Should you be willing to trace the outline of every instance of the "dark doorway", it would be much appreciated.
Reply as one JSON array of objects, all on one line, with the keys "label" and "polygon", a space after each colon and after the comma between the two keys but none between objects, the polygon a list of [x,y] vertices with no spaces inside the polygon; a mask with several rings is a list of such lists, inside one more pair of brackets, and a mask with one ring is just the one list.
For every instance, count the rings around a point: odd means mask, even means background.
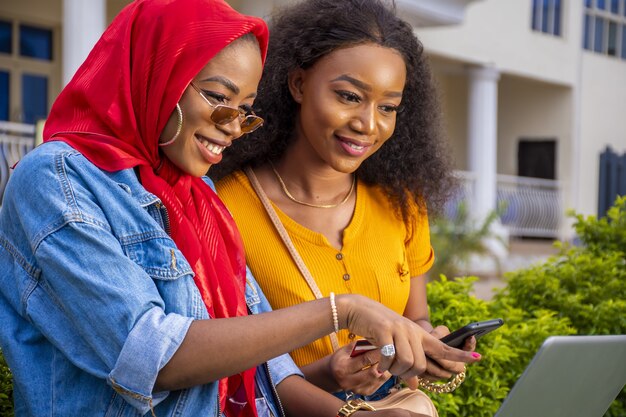
[{"label": "dark doorway", "polygon": [[518,176],[556,180],[556,140],[532,140],[520,139],[518,146]]}]

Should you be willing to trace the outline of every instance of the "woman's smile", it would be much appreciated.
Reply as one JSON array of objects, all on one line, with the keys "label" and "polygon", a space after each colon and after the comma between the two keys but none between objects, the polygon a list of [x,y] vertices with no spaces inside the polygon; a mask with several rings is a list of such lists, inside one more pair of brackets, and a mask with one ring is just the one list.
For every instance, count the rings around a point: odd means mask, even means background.
[{"label": "woman's smile", "polygon": [[201,154],[206,161],[211,165],[219,163],[222,159],[222,151],[231,144],[225,145],[221,145],[203,136],[196,134],[195,139]]},{"label": "woman's smile", "polygon": [[365,143],[345,137],[337,135],[334,135],[341,147],[347,154],[351,156],[360,157],[366,154],[373,143]]}]

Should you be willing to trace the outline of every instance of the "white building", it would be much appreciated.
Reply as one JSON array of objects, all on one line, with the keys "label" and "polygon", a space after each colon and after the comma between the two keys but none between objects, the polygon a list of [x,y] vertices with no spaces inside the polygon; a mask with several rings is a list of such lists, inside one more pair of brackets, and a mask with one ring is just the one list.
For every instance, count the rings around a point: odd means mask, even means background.
[{"label": "white building", "polygon": [[[571,208],[586,214],[597,214],[599,183],[599,154],[609,145],[621,154],[626,151],[626,17],[626,0],[541,0],[484,0],[467,5],[465,20],[460,25],[418,29],[418,34],[431,55],[442,87],[449,131],[459,168],[479,174],[478,183],[497,174],[498,191],[504,193],[513,178],[507,176],[531,175],[554,179],[561,196],[561,210]],[[481,185],[491,190],[482,193],[493,200],[492,180]],[[543,223],[539,228],[551,228],[550,223]],[[562,227],[561,236],[568,231]]]},{"label": "white building", "polygon": [[[396,0],[401,16],[412,23],[431,58],[433,69],[441,90],[447,130],[459,171],[466,180],[466,196],[474,212],[481,215],[496,207],[497,199],[509,202],[501,221],[513,235],[570,238],[571,231],[564,218],[565,209],[572,208],[584,214],[596,214],[598,209],[600,153],[608,146],[622,155],[626,150],[626,0]],[[2,0],[0,12],[0,127],[14,134],[0,134],[6,164],[0,164],[0,194],[8,176],[7,166],[31,145],[32,123],[45,116],[60,89],[70,78],[106,25],[128,0]],[[239,11],[264,17],[275,7],[292,0],[229,0]]]}]

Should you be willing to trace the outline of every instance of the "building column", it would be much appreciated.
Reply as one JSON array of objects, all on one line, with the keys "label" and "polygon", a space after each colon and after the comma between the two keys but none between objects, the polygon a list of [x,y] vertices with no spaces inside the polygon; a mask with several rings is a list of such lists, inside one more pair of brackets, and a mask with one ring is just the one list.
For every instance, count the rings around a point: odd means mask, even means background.
[{"label": "building column", "polygon": [[474,193],[470,208],[473,216],[478,219],[484,219],[488,213],[496,208],[497,170],[497,100],[499,73],[494,67],[473,67],[468,70],[469,80],[468,103],[468,168],[475,176]]},{"label": "building column", "polygon": [[63,44],[62,48],[63,52],[62,60],[63,82],[65,86],[71,79],[76,71],[86,58],[88,54],[102,34],[105,28],[106,18],[106,0],[63,0],[63,36],[62,40]]}]

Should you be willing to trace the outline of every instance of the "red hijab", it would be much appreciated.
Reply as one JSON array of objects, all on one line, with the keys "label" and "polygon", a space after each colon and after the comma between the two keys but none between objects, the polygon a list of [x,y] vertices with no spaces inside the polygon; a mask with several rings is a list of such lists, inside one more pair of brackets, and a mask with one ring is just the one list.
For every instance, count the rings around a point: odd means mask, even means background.
[{"label": "red hijab", "polygon": [[[195,273],[194,280],[212,318],[243,316],[248,313],[244,295],[245,283],[245,258],[241,239],[231,216],[216,194],[201,179],[182,172],[159,153],[158,142],[160,134],[188,84],[212,57],[234,40],[247,33],[253,33],[258,39],[264,61],[268,38],[267,26],[261,19],[242,15],[232,10],[223,0],[136,0],[121,11],[104,33],[75,75],[54,103],[44,129],[44,141],[56,140],[66,142],[103,170],[112,171],[137,167],[143,186],[162,200],[168,211],[172,238],[190,263]],[[254,368],[220,381],[220,404],[229,415],[256,416],[254,376]],[[248,405],[241,413],[230,411],[226,406],[227,398],[241,393],[244,387]]]}]

